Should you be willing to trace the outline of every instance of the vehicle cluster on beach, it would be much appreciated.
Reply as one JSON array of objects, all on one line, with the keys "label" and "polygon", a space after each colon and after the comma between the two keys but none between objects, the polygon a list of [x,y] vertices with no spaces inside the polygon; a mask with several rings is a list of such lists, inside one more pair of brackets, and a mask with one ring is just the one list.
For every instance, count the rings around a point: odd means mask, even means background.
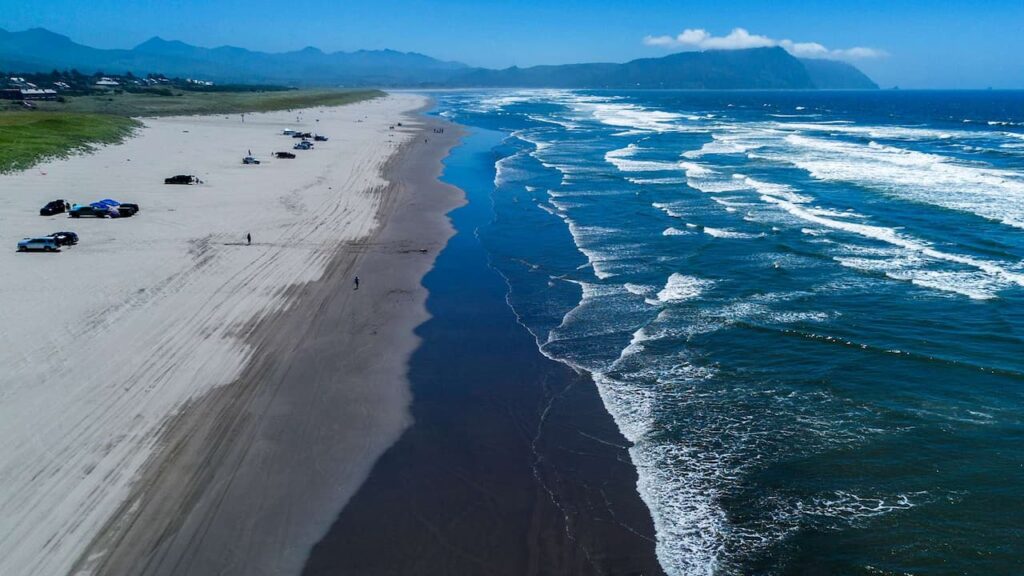
[{"label": "vehicle cluster on beach", "polygon": [[[137,203],[126,203],[106,198],[86,204],[72,204],[63,199],[50,201],[40,209],[40,216],[52,216],[66,212],[70,218],[92,217],[97,218],[122,218],[134,216],[141,210]],[[28,237],[18,242],[17,247],[18,252],[57,252],[64,246],[71,246],[78,243],[78,236],[73,232],[58,232],[46,236]],[[329,139],[323,135],[286,128],[281,134],[301,140],[292,147],[296,150],[312,150],[315,142],[325,142]],[[164,179],[164,185],[198,185],[204,182],[196,176],[189,174],[179,174]],[[262,163],[251,152],[242,159],[242,165],[258,165]],[[279,159],[293,159],[297,157],[293,152],[279,151],[272,155]]]},{"label": "vehicle cluster on beach", "polygon": [[[292,147],[296,150],[310,150],[314,148],[314,142],[325,142],[329,139],[325,136],[308,132],[304,132],[292,129],[286,129],[281,134],[297,139],[301,140]],[[274,155],[279,158],[294,158],[294,155],[286,152],[278,152]]]},{"label": "vehicle cluster on beach", "polygon": [[[87,204],[72,204],[63,199],[52,200],[41,208],[39,212],[40,216],[52,216],[66,212],[70,218],[79,218],[83,216],[101,218],[122,218],[134,216],[140,211],[139,205],[134,203],[124,203],[108,198]],[[78,243],[79,238],[76,233],[67,231],[53,233],[45,236],[23,238],[17,243],[17,251],[22,252],[37,251],[44,252],[57,252],[64,246],[72,246]]]}]

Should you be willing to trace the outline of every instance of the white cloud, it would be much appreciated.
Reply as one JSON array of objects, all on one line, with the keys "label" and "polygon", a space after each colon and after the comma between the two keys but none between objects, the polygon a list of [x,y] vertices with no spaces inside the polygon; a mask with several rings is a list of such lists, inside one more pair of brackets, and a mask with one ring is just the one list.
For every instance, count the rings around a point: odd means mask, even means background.
[{"label": "white cloud", "polygon": [[753,34],[742,28],[736,28],[724,36],[715,36],[703,29],[687,29],[675,36],[666,35],[645,37],[643,41],[646,45],[669,48],[687,48],[699,50],[729,50],[780,46],[795,56],[805,58],[827,58],[845,60],[853,60],[877,58],[887,56],[885,52],[879,49],[864,47],[855,47],[843,49],[830,49],[819,43],[813,42],[797,42],[787,39],[774,39],[761,35]]}]

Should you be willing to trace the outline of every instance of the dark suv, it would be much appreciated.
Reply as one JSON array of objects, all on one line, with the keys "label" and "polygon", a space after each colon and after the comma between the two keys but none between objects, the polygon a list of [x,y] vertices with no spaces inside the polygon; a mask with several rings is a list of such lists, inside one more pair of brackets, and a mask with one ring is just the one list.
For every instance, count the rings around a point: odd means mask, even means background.
[{"label": "dark suv", "polygon": [[52,238],[58,246],[71,246],[77,244],[79,239],[77,233],[66,231],[61,232],[56,232],[48,235],[47,237]]},{"label": "dark suv", "polygon": [[62,199],[58,199],[47,203],[44,207],[41,208],[39,212],[41,216],[48,216],[63,213],[70,208],[66,201]]},{"label": "dark suv", "polygon": [[139,212],[140,209],[138,205],[133,203],[121,203],[116,207],[119,213],[123,217],[129,217]]}]

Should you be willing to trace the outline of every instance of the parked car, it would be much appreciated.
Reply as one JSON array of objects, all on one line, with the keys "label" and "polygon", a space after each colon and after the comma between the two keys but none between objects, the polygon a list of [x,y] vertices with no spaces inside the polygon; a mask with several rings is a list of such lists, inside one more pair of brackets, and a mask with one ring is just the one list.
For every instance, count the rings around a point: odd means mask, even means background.
[{"label": "parked car", "polygon": [[115,218],[122,216],[118,208],[119,203],[108,199],[91,203],[90,204],[96,211],[101,213],[105,210],[106,214],[100,214],[104,217]]},{"label": "parked car", "polygon": [[77,244],[79,240],[79,238],[77,234],[73,232],[64,231],[62,232],[56,232],[48,235],[47,237],[54,239],[54,240],[58,246],[71,246]]},{"label": "parked car", "polygon": [[320,135],[315,135],[314,137],[314,141],[323,142],[324,142],[328,141],[328,137]]},{"label": "parked car", "polygon": [[32,251],[39,251],[54,252],[59,251],[59,246],[54,238],[47,237],[42,237],[38,238],[26,238],[18,242],[17,249],[19,252]]},{"label": "parked car", "polygon": [[252,156],[247,156],[243,159],[242,163],[246,165],[259,165],[260,161],[256,159]]},{"label": "parked car", "polygon": [[[121,203],[118,207],[119,211],[124,215],[130,216],[135,214],[139,212],[140,208],[138,204],[132,203]],[[131,212],[127,215],[126,212]]]},{"label": "parked car", "polygon": [[71,218],[78,218],[84,216],[89,216],[103,218],[112,216],[112,214],[109,206],[94,203],[89,205],[81,205],[75,204],[68,213]]},{"label": "parked car", "polygon": [[311,133],[307,132],[294,132],[292,135],[293,138],[302,138],[304,139],[313,137]]},{"label": "parked car", "polygon": [[297,131],[293,129],[284,129],[282,133],[283,135],[290,136],[294,135]]},{"label": "parked car", "polygon": [[164,183],[170,185],[172,184],[177,185],[186,185],[201,184],[202,182],[199,178],[193,175],[176,175],[176,176],[165,178]]},{"label": "parked car", "polygon": [[53,215],[65,212],[69,206],[64,199],[59,199],[47,203],[45,206],[40,209],[40,216],[46,216]]},{"label": "parked car", "polygon": [[277,152],[273,155],[277,158],[282,159],[293,159],[297,156],[293,153],[285,152]]},{"label": "parked car", "polygon": [[310,141],[304,141],[297,143],[293,148],[297,150],[309,150],[313,148],[313,145]]}]

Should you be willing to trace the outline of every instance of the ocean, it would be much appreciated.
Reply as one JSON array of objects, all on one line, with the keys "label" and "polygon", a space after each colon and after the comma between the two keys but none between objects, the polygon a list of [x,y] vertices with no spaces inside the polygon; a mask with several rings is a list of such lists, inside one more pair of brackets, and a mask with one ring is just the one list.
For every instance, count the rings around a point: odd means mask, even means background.
[{"label": "ocean", "polygon": [[1024,141],[1024,92],[832,92],[538,91],[436,92],[436,114],[473,129],[500,134],[489,154],[477,154],[476,168],[487,183],[494,215],[476,231],[492,267],[507,281],[507,302],[544,355],[593,375],[605,406],[626,438],[639,476],[637,488],[655,523],[658,560],[671,575],[750,574],[1018,574],[1024,571]]}]

